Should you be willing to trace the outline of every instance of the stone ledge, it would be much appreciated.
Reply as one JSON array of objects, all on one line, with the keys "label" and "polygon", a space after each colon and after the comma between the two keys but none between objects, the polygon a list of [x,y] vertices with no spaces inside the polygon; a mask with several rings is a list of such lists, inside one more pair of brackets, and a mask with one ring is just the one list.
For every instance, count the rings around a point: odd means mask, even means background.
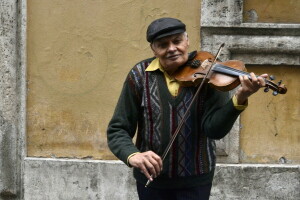
[{"label": "stone ledge", "polygon": [[[37,158],[26,157],[24,161],[25,165],[24,174],[24,196],[25,200],[46,199],[68,200],[69,199],[93,199],[108,200],[120,199],[137,200],[137,195],[135,189],[135,182],[132,176],[132,169],[128,167],[120,161],[87,160],[73,159]],[[238,199],[286,199],[295,200],[300,198],[300,165],[282,165],[276,164],[272,165],[252,164],[218,164],[216,170],[211,200]]]},{"label": "stone ledge", "polygon": [[214,180],[214,186],[212,192],[212,199],[258,199],[262,200],[271,199],[276,199],[293,200],[300,199],[300,165],[272,164],[268,165],[264,164],[239,164],[235,165],[229,164],[219,164],[217,167]]}]

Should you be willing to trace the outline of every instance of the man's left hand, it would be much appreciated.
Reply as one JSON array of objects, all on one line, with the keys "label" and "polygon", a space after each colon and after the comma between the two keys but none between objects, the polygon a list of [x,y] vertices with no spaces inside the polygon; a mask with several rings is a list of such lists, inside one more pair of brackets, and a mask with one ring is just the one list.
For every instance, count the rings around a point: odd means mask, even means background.
[{"label": "man's left hand", "polygon": [[251,79],[246,75],[244,76],[239,76],[241,87],[237,90],[236,95],[238,104],[240,105],[244,105],[248,98],[250,96],[259,90],[260,88],[265,86],[265,84],[266,84],[264,79],[268,77],[268,75],[266,74],[262,74],[261,76],[257,76],[252,72],[250,73]]}]

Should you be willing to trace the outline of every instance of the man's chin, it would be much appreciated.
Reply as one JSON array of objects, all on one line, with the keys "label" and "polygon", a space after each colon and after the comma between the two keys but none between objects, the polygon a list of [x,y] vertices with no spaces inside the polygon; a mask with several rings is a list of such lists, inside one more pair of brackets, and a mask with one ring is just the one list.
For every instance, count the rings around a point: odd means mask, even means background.
[{"label": "man's chin", "polygon": [[168,66],[179,67],[185,64],[185,62],[184,62],[180,60],[180,62],[178,59],[177,61],[171,62],[170,61],[170,65]]},{"label": "man's chin", "polygon": [[166,68],[165,69],[166,71],[170,73],[173,73],[182,65],[176,62],[175,62],[173,63],[168,64]]}]

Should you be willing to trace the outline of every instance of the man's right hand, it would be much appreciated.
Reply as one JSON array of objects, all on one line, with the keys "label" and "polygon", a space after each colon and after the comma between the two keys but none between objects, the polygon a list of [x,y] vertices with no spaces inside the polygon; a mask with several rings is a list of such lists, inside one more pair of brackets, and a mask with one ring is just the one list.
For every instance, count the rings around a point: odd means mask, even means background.
[{"label": "man's right hand", "polygon": [[136,154],[129,159],[128,161],[131,166],[139,169],[148,179],[148,180],[153,181],[153,178],[155,178],[159,175],[162,170],[162,159],[157,154],[152,151],[149,151],[145,152]]}]

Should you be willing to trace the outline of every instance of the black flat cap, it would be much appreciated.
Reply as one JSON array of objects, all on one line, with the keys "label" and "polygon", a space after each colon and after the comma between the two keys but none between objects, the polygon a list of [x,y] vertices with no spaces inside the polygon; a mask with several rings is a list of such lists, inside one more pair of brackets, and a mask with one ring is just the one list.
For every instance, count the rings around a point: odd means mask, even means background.
[{"label": "black flat cap", "polygon": [[183,24],[180,20],[173,18],[161,18],[154,21],[148,26],[147,33],[147,41],[151,43],[155,40],[163,37],[176,34],[185,32],[186,31],[186,27],[184,23]]}]

